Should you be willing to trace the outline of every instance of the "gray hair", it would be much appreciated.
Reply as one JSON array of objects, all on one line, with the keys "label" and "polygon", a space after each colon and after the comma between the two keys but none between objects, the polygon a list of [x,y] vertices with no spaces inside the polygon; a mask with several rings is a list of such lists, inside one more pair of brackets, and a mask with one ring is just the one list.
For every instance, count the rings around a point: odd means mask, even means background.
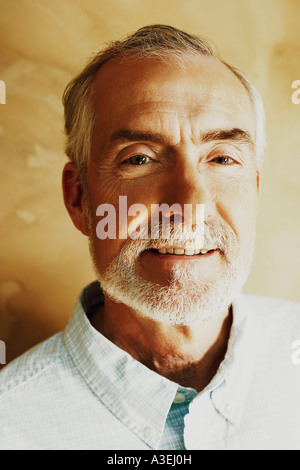
[{"label": "gray hair", "polygon": [[76,76],[67,86],[63,95],[63,103],[65,111],[66,154],[73,163],[79,173],[84,178],[91,149],[91,141],[95,116],[93,97],[93,85],[97,73],[104,64],[113,59],[117,58],[121,60],[126,57],[137,58],[153,57],[164,60],[170,56],[179,62],[184,62],[184,54],[199,54],[217,59],[230,69],[246,89],[252,103],[256,119],[256,149],[257,167],[261,168],[264,155],[265,141],[265,118],[263,102],[259,93],[243,72],[222,60],[218,55],[214,45],[207,40],[187,33],[173,27],[165,25],[152,25],[141,28],[123,40],[109,43],[105,49],[97,53],[88,63],[81,73]]}]

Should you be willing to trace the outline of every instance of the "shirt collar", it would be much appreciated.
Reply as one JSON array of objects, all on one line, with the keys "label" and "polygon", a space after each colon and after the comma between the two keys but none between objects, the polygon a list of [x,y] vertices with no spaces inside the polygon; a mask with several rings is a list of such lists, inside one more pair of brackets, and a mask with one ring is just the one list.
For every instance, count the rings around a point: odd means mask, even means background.
[{"label": "shirt collar", "polygon": [[[166,419],[178,388],[177,384],[161,376],[134,359],[127,353],[116,346],[96,330],[91,324],[88,318],[104,303],[104,297],[98,282],[94,282],[85,288],[77,302],[69,322],[64,332],[64,340],[66,347],[82,377],[95,394],[112,413],[128,428],[151,447],[156,449],[159,444],[164,428]],[[233,303],[233,320],[226,354],[216,374],[210,383],[198,396],[208,393],[217,412],[226,419],[233,423],[238,424],[244,407],[255,359],[254,354],[255,335],[252,312],[244,297],[240,294]]]},{"label": "shirt collar", "polygon": [[139,362],[135,360],[127,353],[116,346],[96,330],[91,324],[88,317],[96,311],[104,301],[104,297],[97,281],[84,289],[76,304],[69,322],[64,332],[64,343],[82,377],[95,394],[110,411],[128,428],[151,447],[156,448],[160,442],[167,416],[177,390],[177,384],[155,373]]},{"label": "shirt collar", "polygon": [[254,346],[259,344],[258,337],[259,333],[255,319],[255,314],[249,305],[244,295],[239,294],[232,303],[233,322],[231,328],[226,355],[213,379],[207,387],[199,395],[208,392],[210,393],[210,397],[216,409],[224,418],[237,425],[240,421],[244,408],[258,351],[258,349]]}]

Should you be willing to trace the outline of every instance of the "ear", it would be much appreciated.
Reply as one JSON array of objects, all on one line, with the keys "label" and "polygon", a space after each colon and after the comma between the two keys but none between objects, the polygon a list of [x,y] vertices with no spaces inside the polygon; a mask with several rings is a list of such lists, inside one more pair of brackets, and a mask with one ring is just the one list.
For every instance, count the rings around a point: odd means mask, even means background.
[{"label": "ear", "polygon": [[63,170],[62,178],[62,182],[64,202],[67,210],[76,228],[81,231],[84,235],[88,236],[88,231],[85,214],[84,208],[83,195],[82,184],[81,179],[77,171],[72,163],[68,162],[65,166]]}]

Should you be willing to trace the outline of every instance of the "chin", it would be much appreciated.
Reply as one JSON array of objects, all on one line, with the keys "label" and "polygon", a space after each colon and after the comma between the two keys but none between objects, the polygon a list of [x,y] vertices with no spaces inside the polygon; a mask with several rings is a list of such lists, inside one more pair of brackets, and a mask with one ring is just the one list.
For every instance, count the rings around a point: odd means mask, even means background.
[{"label": "chin", "polygon": [[214,280],[206,283],[201,282],[201,272],[195,267],[182,268],[182,266],[173,269],[167,286],[156,284],[143,278],[136,272],[135,261],[139,253],[135,253],[131,260],[123,252],[118,255],[104,272],[100,272],[97,268],[96,257],[91,249],[92,260],[97,277],[106,296],[116,302],[126,306],[140,316],[169,325],[193,325],[197,323],[210,321],[226,314],[234,298],[241,290],[247,276],[241,265],[241,261],[236,244],[234,254],[230,257],[223,257],[220,269]]},{"label": "chin", "polygon": [[222,281],[204,285],[198,284],[191,284],[183,286],[181,282],[172,282],[168,287],[155,285],[148,281],[135,277],[133,280],[127,277],[125,282],[121,282],[115,275],[114,280],[99,276],[100,283],[106,295],[114,301],[125,305],[136,312],[136,314],[153,321],[171,325],[180,325],[190,326],[198,323],[211,321],[218,317],[227,313],[233,299],[239,291],[239,285]]}]

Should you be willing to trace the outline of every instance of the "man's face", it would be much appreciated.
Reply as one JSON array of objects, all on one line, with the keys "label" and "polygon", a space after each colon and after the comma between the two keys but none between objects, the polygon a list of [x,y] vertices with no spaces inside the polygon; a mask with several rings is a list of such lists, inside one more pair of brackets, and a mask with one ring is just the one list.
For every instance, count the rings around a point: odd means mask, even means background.
[{"label": "man's face", "polygon": [[[255,131],[255,118],[247,92],[238,80],[225,66],[215,59],[197,56],[186,59],[183,69],[174,63],[150,59],[107,63],[100,71],[94,86],[96,114],[92,143],[92,150],[87,172],[90,206],[90,245],[95,267],[103,290],[114,300],[124,304],[141,314],[164,322],[185,324],[204,319],[227,308],[236,292],[244,282],[249,270],[253,249],[258,188],[258,177],[254,151]],[[125,234],[125,224],[130,227],[129,232],[139,227],[147,220],[150,228],[151,206],[164,203],[170,205],[177,203],[183,208],[185,204],[204,204],[204,244],[200,247],[197,237],[201,227],[197,227],[194,213],[184,222],[187,232],[184,236],[173,235],[171,239],[132,240],[129,233],[123,238],[99,240],[96,235],[96,226],[100,219],[96,214],[96,208],[101,204],[111,204],[116,208],[117,234]],[[148,210],[119,222],[119,196],[127,196],[127,207],[136,203],[143,204]],[[182,255],[165,253],[165,249],[190,249]],[[207,254],[199,254],[199,249],[210,250]]]}]

